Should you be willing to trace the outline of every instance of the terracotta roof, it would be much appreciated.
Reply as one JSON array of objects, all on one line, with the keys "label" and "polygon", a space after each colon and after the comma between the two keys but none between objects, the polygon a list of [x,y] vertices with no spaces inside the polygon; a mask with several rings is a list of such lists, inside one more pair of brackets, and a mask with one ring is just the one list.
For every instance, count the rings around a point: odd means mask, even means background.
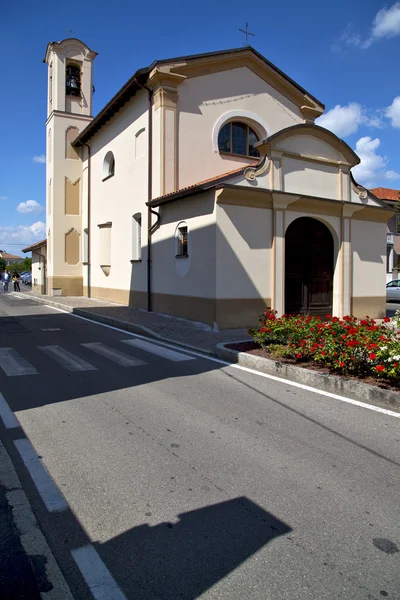
[{"label": "terracotta roof", "polygon": [[246,168],[258,165],[258,161],[236,169],[193,184],[172,192],[165,194],[154,199],[147,203],[150,206],[158,206],[188,195],[201,192],[216,186],[216,185],[232,178],[242,173]]},{"label": "terracotta roof", "polygon": [[153,61],[151,65],[138,69],[133,75],[112,98],[98,114],[86,127],[72,143],[73,146],[80,146],[85,143],[119,110],[140,90],[142,89],[142,85],[147,83],[150,74],[154,68],[166,64],[224,55],[228,56],[240,53],[250,52],[272,69],[299,91],[310,98],[317,104],[324,108],[326,107],[316,98],[262,55],[250,46],[231,49],[177,57]]},{"label": "terracotta roof", "polygon": [[22,252],[26,253],[27,252],[36,250],[45,245],[47,245],[47,239],[40,241],[35,243],[30,246],[23,249],[22,248]]},{"label": "terracotta roof", "polygon": [[10,254],[9,253],[0,251],[0,256],[5,259],[22,259],[22,257],[16,255]]},{"label": "terracotta roof", "polygon": [[389,188],[378,187],[370,190],[373,194],[379,198],[379,199],[384,200],[400,201],[400,190],[393,189]]}]

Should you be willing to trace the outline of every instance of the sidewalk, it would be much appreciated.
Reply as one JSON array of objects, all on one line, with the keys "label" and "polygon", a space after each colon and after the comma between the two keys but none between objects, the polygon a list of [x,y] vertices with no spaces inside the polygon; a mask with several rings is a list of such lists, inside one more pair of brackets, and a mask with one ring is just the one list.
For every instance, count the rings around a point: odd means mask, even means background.
[{"label": "sidewalk", "polygon": [[22,290],[20,295],[90,319],[146,336],[152,337],[205,353],[216,356],[216,346],[221,343],[227,343],[234,341],[251,339],[246,329],[241,329],[221,331],[213,331],[211,327],[203,323],[197,322],[139,309],[132,307],[84,297],[58,297],[37,295],[30,291]]},{"label": "sidewalk", "polygon": [[0,600],[74,600],[71,592],[49,547],[39,526],[12,462],[2,442],[0,442],[0,554],[1,558],[0,581]]}]

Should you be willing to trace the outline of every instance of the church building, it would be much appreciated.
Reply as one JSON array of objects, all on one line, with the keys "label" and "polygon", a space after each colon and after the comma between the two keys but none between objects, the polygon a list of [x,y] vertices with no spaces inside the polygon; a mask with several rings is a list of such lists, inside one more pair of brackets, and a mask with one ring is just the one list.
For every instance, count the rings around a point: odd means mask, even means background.
[{"label": "church building", "polygon": [[52,295],[84,295],[230,328],[252,326],[267,305],[281,313],[323,314],[381,317],[385,315],[386,224],[393,211],[355,181],[350,170],[360,162],[358,156],[343,140],[313,122],[325,111],[322,103],[251,47],[159,60],[137,71],[96,116],[92,116],[92,66],[97,54],[76,38],[48,44],[44,61],[48,67],[46,178],[47,244],[40,246],[40,265],[46,264],[34,277],[36,290]]}]

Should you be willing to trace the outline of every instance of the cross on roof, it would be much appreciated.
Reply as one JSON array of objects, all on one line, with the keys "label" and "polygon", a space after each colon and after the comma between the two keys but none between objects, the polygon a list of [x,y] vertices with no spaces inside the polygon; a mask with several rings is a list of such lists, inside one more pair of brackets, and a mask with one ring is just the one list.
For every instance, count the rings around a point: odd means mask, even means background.
[{"label": "cross on roof", "polygon": [[248,36],[254,36],[256,35],[248,31],[248,23],[246,22],[244,31],[243,29],[239,29],[239,31],[245,34],[245,46],[249,46],[248,40]]}]

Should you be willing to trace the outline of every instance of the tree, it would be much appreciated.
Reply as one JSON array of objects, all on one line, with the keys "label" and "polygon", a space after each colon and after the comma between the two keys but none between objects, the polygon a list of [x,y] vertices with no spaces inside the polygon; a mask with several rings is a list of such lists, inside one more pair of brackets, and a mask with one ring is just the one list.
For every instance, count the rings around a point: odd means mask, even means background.
[{"label": "tree", "polygon": [[0,272],[5,270],[6,268],[6,261],[2,258],[0,258]]},{"label": "tree", "polygon": [[20,264],[20,270],[23,271],[31,271],[32,265],[32,259],[28,257],[25,257],[23,261]]}]

